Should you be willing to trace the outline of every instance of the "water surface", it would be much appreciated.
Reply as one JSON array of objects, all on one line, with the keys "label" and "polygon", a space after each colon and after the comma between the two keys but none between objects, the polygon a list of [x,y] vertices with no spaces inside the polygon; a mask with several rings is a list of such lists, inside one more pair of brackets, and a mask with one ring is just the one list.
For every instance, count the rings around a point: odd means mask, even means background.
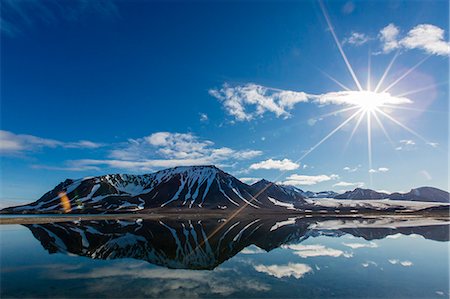
[{"label": "water surface", "polygon": [[82,221],[19,225],[1,225],[1,298],[18,297],[122,297],[239,297],[278,298],[283,297],[320,298],[374,298],[378,297],[405,298],[445,298],[449,296],[449,222],[441,219],[419,218],[412,219],[374,218],[261,218],[249,216],[234,219],[216,218],[204,219],[114,220]]}]

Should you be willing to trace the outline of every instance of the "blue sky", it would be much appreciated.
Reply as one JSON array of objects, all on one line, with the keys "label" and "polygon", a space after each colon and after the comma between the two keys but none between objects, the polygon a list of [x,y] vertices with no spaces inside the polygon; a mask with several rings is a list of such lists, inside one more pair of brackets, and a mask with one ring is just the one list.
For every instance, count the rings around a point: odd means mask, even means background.
[{"label": "blue sky", "polygon": [[[289,183],[308,190],[344,190],[362,186],[378,190],[407,191],[414,187],[429,185],[448,190],[448,60],[450,49],[448,42],[448,1],[337,1],[321,3],[317,1],[204,3],[123,2],[25,2],[5,1],[2,8],[1,23],[1,199],[4,205],[34,200],[64,179],[112,173],[144,173],[178,165],[213,164],[247,182],[260,178]],[[360,114],[356,115],[327,139],[323,139],[360,109],[371,112],[370,152],[368,142],[367,115],[362,115],[361,122],[348,142]],[[333,32],[364,92],[366,88],[370,58],[371,93],[360,92],[333,37]],[[372,92],[393,58],[395,59],[378,92],[402,78],[381,96]],[[376,107],[358,104],[359,98],[373,98]],[[377,123],[377,115],[390,139]],[[344,112],[326,115],[334,111],[349,108]],[[375,107],[388,114],[374,113]]]}]

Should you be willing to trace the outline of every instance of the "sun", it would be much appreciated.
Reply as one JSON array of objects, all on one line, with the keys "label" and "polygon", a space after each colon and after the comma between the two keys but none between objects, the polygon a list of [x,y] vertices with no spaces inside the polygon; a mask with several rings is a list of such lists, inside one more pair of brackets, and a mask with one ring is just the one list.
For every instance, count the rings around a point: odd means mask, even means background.
[{"label": "sun", "polygon": [[359,100],[356,104],[356,106],[360,107],[363,111],[371,113],[375,112],[378,109],[384,105],[390,102],[389,100],[391,96],[387,93],[379,93],[371,91],[356,91],[354,92],[358,94]]},{"label": "sun", "polygon": [[321,118],[350,111],[355,111],[347,118],[318,142],[303,154],[296,162],[301,161],[323,143],[349,123],[355,120],[355,124],[347,142],[346,148],[348,146],[361,123],[365,119],[367,131],[367,144],[370,185],[372,185],[372,146],[372,136],[373,122],[375,122],[384,134],[393,147],[395,148],[394,144],[385,127],[382,121],[387,120],[401,127],[405,130],[419,138],[427,144],[433,144],[418,133],[408,127],[393,117],[386,109],[390,110],[399,109],[414,110],[414,108],[404,107],[400,107],[400,105],[413,103],[406,96],[429,88],[433,86],[425,87],[417,90],[409,91],[400,95],[391,95],[390,90],[401,81],[427,60],[429,56],[426,57],[413,66],[383,89],[381,89],[386,78],[395,61],[400,54],[399,50],[393,57],[374,89],[371,88],[371,60],[369,55],[367,81],[367,86],[363,88],[346,55],[338,38],[322,0],[319,1],[320,6],[331,33],[338,49],[353,80],[356,88],[352,89],[330,75],[322,71],[323,74],[340,86],[344,90],[337,92],[328,93],[328,96],[334,103],[347,105],[348,107],[321,116]]}]

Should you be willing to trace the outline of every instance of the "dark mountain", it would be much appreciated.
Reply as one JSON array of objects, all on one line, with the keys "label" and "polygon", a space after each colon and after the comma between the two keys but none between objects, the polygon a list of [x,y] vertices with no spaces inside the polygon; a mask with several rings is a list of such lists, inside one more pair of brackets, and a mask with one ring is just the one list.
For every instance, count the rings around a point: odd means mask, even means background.
[{"label": "dark mountain", "polygon": [[135,175],[117,174],[86,178],[78,180],[67,180],[57,186],[34,203],[22,206],[5,209],[1,212],[12,213],[50,213],[54,212],[89,213],[132,212],[161,208],[169,209],[195,209],[230,210],[242,208],[255,209],[286,210],[287,206],[278,203],[283,200],[298,204],[303,204],[301,195],[291,193],[292,198],[281,188],[273,184],[266,191],[243,183],[234,177],[213,166],[193,166],[191,167],[177,167],[159,171],[153,174]]},{"label": "dark mountain", "polygon": [[[332,196],[332,192],[306,193],[296,187],[276,184],[265,180],[261,180],[250,186],[240,181],[231,175],[213,166],[193,166],[189,167],[177,167],[160,171],[150,174],[138,175],[116,174],[85,178],[77,180],[66,180],[31,204],[3,209],[0,213],[21,213],[26,214],[41,213],[72,213],[77,214],[148,212],[158,209],[163,209],[168,212],[204,210],[220,210],[233,211],[239,209],[254,211],[286,212],[290,210],[303,211],[325,211],[334,212],[334,207],[321,205],[320,202],[309,202],[304,198],[320,198]],[[335,196],[336,199],[388,199],[444,202],[448,203],[449,194],[444,191],[430,187],[416,188],[405,194],[395,193],[391,195],[367,189],[360,188]],[[391,209],[403,209],[399,205],[381,208],[387,211]],[[345,207],[338,207],[343,212],[352,210],[351,206]]]},{"label": "dark mountain", "polygon": [[296,188],[291,186],[279,185],[269,181],[263,179],[251,185],[254,194],[262,193],[266,193],[270,197],[275,199],[279,201],[293,203],[300,203],[300,204],[304,203],[304,197],[300,191]]},{"label": "dark mountain", "polygon": [[414,201],[431,202],[435,202],[450,203],[450,194],[447,192],[436,188],[430,187],[421,187],[412,190],[406,193],[394,193],[390,194],[382,192],[378,192],[370,189],[365,189],[357,188],[352,191],[348,191],[342,194],[334,196],[335,199],[357,199],[361,200],[366,199],[380,199],[401,200]]},{"label": "dark mountain", "polygon": [[357,188],[352,191],[348,191],[342,194],[338,195],[337,195],[333,198],[337,199],[385,199],[389,197],[389,194],[381,192],[379,192],[369,189],[368,189]]},{"label": "dark mountain", "polygon": [[407,193],[392,193],[389,197],[389,199],[396,200],[424,201],[425,202],[437,202],[450,203],[450,194],[447,192],[436,188],[430,187],[419,187],[421,188],[412,189]]}]

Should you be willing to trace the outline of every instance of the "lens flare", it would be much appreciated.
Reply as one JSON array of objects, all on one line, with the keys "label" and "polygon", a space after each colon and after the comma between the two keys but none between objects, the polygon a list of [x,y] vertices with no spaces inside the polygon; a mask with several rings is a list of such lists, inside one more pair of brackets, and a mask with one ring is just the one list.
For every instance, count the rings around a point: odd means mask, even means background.
[{"label": "lens flare", "polygon": [[65,213],[69,213],[71,211],[71,207],[70,200],[65,192],[60,192],[58,195],[60,199],[60,204],[62,208]]}]

